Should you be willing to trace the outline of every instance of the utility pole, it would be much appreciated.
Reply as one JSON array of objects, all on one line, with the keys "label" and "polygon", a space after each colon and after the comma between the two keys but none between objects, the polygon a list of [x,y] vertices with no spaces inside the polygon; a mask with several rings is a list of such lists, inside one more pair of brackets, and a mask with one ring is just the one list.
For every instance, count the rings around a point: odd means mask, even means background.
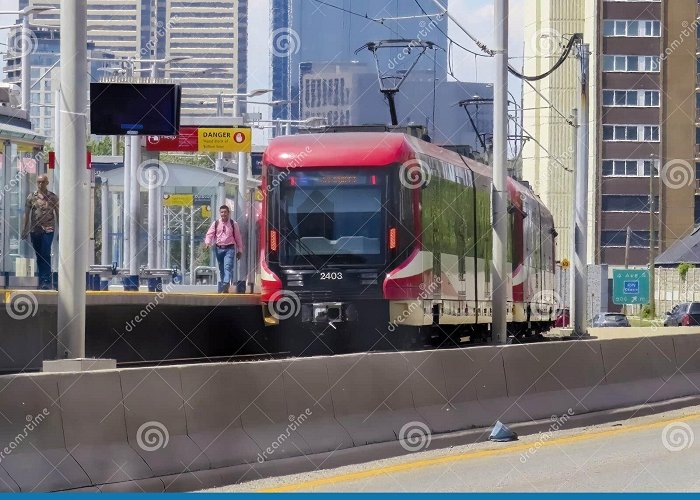
[{"label": "utility pole", "polygon": [[136,290],[138,292],[138,242],[140,215],[140,188],[138,176],[138,169],[141,161],[140,138],[138,135],[127,136],[126,140],[130,143],[130,171],[129,226],[129,254],[128,258],[129,266],[129,274],[132,280],[135,280]]},{"label": "utility pole", "polygon": [[60,21],[61,35],[60,57],[61,65],[61,89],[63,103],[60,121],[61,127],[61,164],[66,167],[61,174],[59,220],[63,221],[59,243],[59,282],[57,316],[57,358],[85,358],[85,312],[86,273],[88,266],[88,220],[90,192],[91,187],[86,162],[87,112],[88,107],[87,68],[87,0],[62,0],[61,5]]},{"label": "utility pole", "polygon": [[[575,301],[576,296],[575,285],[575,272],[573,264],[575,260],[576,236],[576,225],[575,220],[577,209],[577,200],[575,194],[571,198],[571,211],[572,221],[570,231],[570,267],[571,271],[568,276],[569,296],[569,326],[574,327],[573,319],[576,308]],[[578,109],[574,108],[571,113],[571,117],[573,126],[572,149],[572,169],[571,192],[576,194],[576,185],[577,179],[576,175],[578,158],[578,136],[579,126]]]},{"label": "utility pole", "polygon": [[507,320],[508,274],[506,253],[508,236],[507,197],[507,178],[508,96],[508,56],[507,52],[508,40],[508,0],[494,0],[494,17],[495,63],[496,71],[494,84],[493,155],[493,187],[492,192],[493,228],[492,317],[492,342],[503,344],[507,342]]},{"label": "utility pole", "polygon": [[[217,188],[217,212],[219,207],[225,204],[226,200],[225,184],[224,181],[219,181]],[[218,172],[224,172],[224,156],[223,152],[218,152],[216,157],[215,166],[215,170]],[[220,92],[217,96],[217,117],[224,117],[224,103],[223,94]],[[238,99],[234,97],[234,116],[237,112],[236,105]]]},{"label": "utility pole", "polygon": [[[245,152],[238,152],[238,191],[236,213],[242,240],[247,242],[248,228],[246,213],[246,209],[248,189],[248,161],[249,155]],[[245,256],[250,252],[250,248],[246,246],[244,255],[237,262],[238,271],[236,285],[242,281],[245,288],[243,293],[247,292],[247,260]],[[234,104],[234,111],[235,117],[243,116],[239,108],[239,101],[235,97]]]},{"label": "utility pole", "polygon": [[31,93],[30,86],[31,78],[30,59],[32,51],[30,46],[29,21],[29,15],[27,12],[22,18],[21,36],[22,40],[21,49],[22,53],[21,64],[21,88],[22,110],[27,113],[27,119],[30,120],[30,105],[31,101],[30,97]]},{"label": "utility pole", "polygon": [[578,119],[579,123],[577,137],[577,158],[575,175],[574,208],[574,256],[573,260],[574,298],[574,305],[572,323],[574,336],[586,335],[587,329],[586,307],[587,301],[587,251],[588,167],[589,111],[588,95],[589,59],[589,45],[581,42],[577,48],[577,58],[579,65],[580,100],[578,111],[579,115]]},{"label": "utility pole", "polygon": [[629,252],[631,240],[631,227],[627,225],[626,232],[626,239],[625,250],[624,263],[625,269],[628,269],[629,256]]},{"label": "utility pole", "polygon": [[130,224],[131,222],[129,213],[130,207],[131,177],[131,142],[129,137],[124,137],[123,181],[122,206],[122,267],[126,268],[129,266],[130,244]]},{"label": "utility pole", "polygon": [[654,264],[655,258],[655,241],[654,206],[655,204],[653,184],[654,176],[654,155],[651,156],[649,168],[649,282],[649,287],[650,297],[649,301],[650,311],[650,316],[653,320],[656,316],[655,307],[655,268]]},{"label": "utility pole", "polygon": [[158,199],[159,185],[161,177],[160,168],[156,162],[150,166],[143,174],[147,180],[148,196],[148,237],[147,250],[148,268],[153,269],[158,267],[158,204],[161,201]]},{"label": "utility pole", "polygon": [[108,265],[111,263],[109,242],[110,226],[109,220],[110,220],[109,206],[110,198],[108,182],[106,178],[101,178],[100,186],[101,202],[101,265]]}]

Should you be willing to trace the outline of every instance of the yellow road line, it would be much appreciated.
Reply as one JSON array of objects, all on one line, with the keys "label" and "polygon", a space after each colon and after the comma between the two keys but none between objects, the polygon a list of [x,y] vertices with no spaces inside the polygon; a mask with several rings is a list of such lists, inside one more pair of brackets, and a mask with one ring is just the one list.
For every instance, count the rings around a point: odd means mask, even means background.
[{"label": "yellow road line", "polygon": [[545,441],[515,444],[502,448],[474,451],[457,454],[414,461],[351,473],[341,474],[325,478],[300,482],[272,488],[257,490],[259,492],[286,492],[312,489],[316,487],[369,478],[392,473],[409,471],[425,467],[461,461],[505,455],[525,451],[534,447],[536,443],[540,443],[540,448],[556,445],[563,445],[607,437],[615,436],[627,433],[652,429],[664,426],[673,422],[685,422],[700,419],[700,412],[686,417],[661,420],[649,423],[611,429],[590,433],[585,433],[552,439]]}]

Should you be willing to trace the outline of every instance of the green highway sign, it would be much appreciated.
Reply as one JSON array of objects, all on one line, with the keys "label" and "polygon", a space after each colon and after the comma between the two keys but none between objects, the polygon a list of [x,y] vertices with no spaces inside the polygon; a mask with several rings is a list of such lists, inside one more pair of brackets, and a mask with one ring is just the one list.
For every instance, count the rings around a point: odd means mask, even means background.
[{"label": "green highway sign", "polygon": [[613,304],[645,304],[649,303],[649,270],[613,269]]}]

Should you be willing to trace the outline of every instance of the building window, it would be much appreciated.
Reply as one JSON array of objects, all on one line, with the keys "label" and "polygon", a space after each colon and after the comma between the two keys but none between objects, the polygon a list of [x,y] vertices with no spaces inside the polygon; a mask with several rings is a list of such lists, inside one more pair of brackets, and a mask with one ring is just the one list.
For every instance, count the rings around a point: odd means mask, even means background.
[{"label": "building window", "polygon": [[603,71],[608,72],[659,72],[659,56],[636,56],[614,55],[604,55],[603,66]]},{"label": "building window", "polygon": [[[625,229],[613,230],[605,230],[601,231],[601,247],[626,247],[627,231],[625,227]],[[650,243],[649,238],[649,231],[638,230],[630,231],[630,248],[648,248]],[[654,231],[655,241],[655,246],[658,246],[658,232]]]},{"label": "building window", "polygon": [[643,126],[643,137],[645,141],[652,141],[656,142],[659,141],[659,126]]},{"label": "building window", "polygon": [[659,167],[659,160],[643,160],[642,172],[642,176],[647,177],[648,177],[650,173],[650,169],[652,164],[654,165],[654,171],[653,175],[658,177]]},{"label": "building window", "polygon": [[637,126],[613,125],[603,125],[603,139],[606,141],[636,141],[638,136],[637,131]]},{"label": "building window", "polygon": [[654,20],[645,21],[631,20],[605,20],[603,27],[603,35],[607,37],[610,36],[633,37],[656,37],[660,36],[660,21]]},{"label": "building window", "polygon": [[633,142],[642,140],[655,142],[659,141],[659,125],[603,125],[603,141],[622,141]]},{"label": "building window", "polygon": [[659,107],[660,91],[656,90],[603,90],[603,105],[614,107]]},{"label": "building window", "polygon": [[659,160],[627,159],[607,159],[602,161],[602,175],[606,177],[648,177],[650,167],[653,161],[655,175],[658,175],[658,168]]},{"label": "building window", "polygon": [[[602,200],[602,210],[609,212],[649,212],[649,195],[626,195],[604,194],[601,196]],[[655,197],[655,211],[658,211],[658,197]]]},{"label": "building window", "polygon": [[694,200],[694,221],[695,225],[700,224],[700,195],[695,195]]}]

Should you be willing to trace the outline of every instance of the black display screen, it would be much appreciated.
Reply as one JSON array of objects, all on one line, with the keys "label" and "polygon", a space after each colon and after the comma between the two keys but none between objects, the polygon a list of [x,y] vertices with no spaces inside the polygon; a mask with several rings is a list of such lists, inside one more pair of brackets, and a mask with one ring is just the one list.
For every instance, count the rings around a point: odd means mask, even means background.
[{"label": "black display screen", "polygon": [[181,90],[180,85],[170,84],[103,83],[90,83],[90,115],[91,133],[97,135],[177,135],[179,129]]}]

